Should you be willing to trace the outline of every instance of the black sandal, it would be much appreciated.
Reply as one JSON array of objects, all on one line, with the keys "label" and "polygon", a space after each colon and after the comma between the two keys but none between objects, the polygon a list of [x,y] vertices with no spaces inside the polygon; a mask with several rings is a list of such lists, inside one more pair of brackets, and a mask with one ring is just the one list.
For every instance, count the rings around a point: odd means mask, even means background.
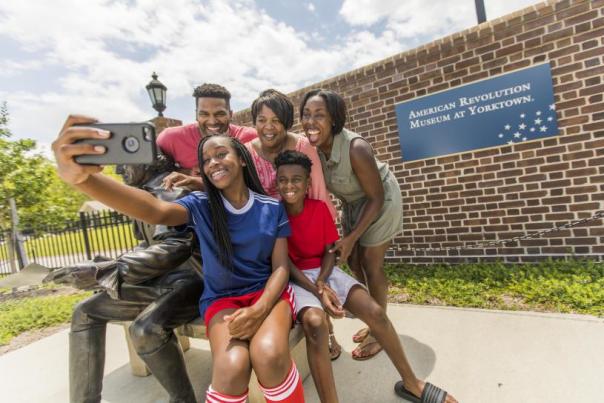
[{"label": "black sandal", "polygon": [[407,390],[404,386],[403,381],[399,381],[394,385],[394,390],[397,395],[413,403],[444,403],[446,398],[447,392],[441,389],[430,383],[425,383],[424,388],[422,392],[421,397],[419,398]]}]

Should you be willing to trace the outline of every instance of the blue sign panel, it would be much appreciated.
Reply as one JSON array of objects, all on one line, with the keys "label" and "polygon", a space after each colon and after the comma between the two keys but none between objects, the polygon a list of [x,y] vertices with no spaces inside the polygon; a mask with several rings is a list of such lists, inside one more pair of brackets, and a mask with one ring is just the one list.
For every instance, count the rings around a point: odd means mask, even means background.
[{"label": "blue sign panel", "polygon": [[416,160],[477,149],[534,140],[558,134],[550,66],[546,63],[412,100],[398,104],[395,108],[397,117],[402,156],[405,161]]}]

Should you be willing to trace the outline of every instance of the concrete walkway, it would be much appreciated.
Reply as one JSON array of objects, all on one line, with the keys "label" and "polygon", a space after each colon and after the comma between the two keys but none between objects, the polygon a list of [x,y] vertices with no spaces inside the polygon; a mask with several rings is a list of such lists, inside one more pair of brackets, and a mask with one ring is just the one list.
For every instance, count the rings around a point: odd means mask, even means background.
[{"label": "concrete walkway", "polygon": [[[602,382],[604,374],[604,320],[588,316],[510,312],[404,305],[389,305],[389,312],[417,375],[451,391],[462,403],[522,403],[569,402],[598,403],[604,401]],[[52,403],[68,401],[67,359],[68,353],[68,334],[66,330],[0,357],[0,400],[4,402]],[[344,348],[343,355],[333,364],[341,403],[372,402],[386,403],[401,402],[392,391],[397,375],[384,352],[366,362],[354,362],[349,354],[355,346],[349,338],[362,324],[356,320],[343,319],[335,322],[337,336]],[[167,402],[167,396],[153,377],[139,378],[132,376],[127,361],[127,350],[122,328],[110,325],[108,332],[103,401],[112,403]],[[186,354],[189,371],[200,399],[208,383],[211,363],[208,342],[201,340],[192,340],[192,348]],[[310,376],[304,384],[308,402],[319,402]]]}]

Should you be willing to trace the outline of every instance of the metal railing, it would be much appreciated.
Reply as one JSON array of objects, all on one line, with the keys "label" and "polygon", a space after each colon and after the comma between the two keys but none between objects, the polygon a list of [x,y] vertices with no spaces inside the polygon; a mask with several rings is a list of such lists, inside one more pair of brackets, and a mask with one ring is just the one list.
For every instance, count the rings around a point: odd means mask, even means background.
[{"label": "metal railing", "polygon": [[[113,211],[103,211],[90,213],[80,213],[79,220],[68,222],[60,228],[48,227],[34,230],[25,228],[21,231],[27,262],[34,262],[49,267],[59,267],[90,259],[97,255],[102,255],[113,258],[133,248],[137,243],[132,233],[132,220],[128,217]],[[11,264],[10,258],[16,256],[10,253],[10,231],[0,229],[0,275],[10,274],[15,263]]]}]

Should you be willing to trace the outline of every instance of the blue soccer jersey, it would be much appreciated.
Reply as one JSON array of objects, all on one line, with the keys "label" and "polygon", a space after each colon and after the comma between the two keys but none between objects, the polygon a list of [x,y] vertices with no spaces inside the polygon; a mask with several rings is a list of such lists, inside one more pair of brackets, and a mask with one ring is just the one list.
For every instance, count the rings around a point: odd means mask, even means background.
[{"label": "blue soccer jersey", "polygon": [[274,245],[277,238],[290,236],[290,227],[285,209],[276,199],[256,193],[250,190],[248,203],[240,209],[236,209],[223,197],[223,201],[227,215],[227,225],[234,251],[232,268],[224,267],[220,261],[219,250],[212,231],[212,221],[208,196],[205,192],[194,192],[175,202],[189,210],[189,224],[195,232],[199,240],[203,262],[204,288],[200,302],[200,312],[202,318],[208,306],[216,300],[224,297],[239,296],[263,289],[272,271],[271,258]]}]

